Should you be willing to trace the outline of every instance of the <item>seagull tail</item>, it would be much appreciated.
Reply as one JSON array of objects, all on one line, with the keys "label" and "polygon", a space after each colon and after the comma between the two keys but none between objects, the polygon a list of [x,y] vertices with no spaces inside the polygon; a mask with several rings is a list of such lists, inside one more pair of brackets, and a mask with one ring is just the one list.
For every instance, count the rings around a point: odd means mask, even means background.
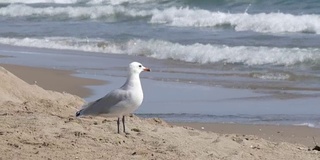
[{"label": "seagull tail", "polygon": [[82,113],[83,109],[80,110],[76,112],[76,117],[82,116],[81,115],[81,111]]},{"label": "seagull tail", "polygon": [[86,115],[90,114],[91,111],[92,113],[92,108],[90,112],[89,110],[89,114],[87,109],[89,108],[87,107],[89,107],[95,104],[101,100],[103,99],[101,98],[97,100],[86,104],[82,106],[82,109],[76,112],[76,117],[83,116],[81,115]]}]

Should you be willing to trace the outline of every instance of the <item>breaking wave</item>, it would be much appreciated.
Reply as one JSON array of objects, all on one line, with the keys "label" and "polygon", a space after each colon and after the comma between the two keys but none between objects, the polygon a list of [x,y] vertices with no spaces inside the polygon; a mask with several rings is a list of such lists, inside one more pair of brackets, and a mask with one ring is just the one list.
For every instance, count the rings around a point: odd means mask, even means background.
[{"label": "breaking wave", "polygon": [[244,31],[267,32],[275,33],[284,32],[297,32],[320,33],[320,15],[296,15],[281,13],[260,13],[256,14],[240,13],[231,13],[215,12],[211,12],[207,10],[198,9],[182,8],[171,7],[162,11],[154,11],[153,15],[150,21],[152,23],[166,24],[168,25],[182,27],[216,27],[223,26],[227,25],[233,27],[237,31]]},{"label": "breaking wave", "polygon": [[[314,64],[318,65],[320,61],[320,49],[316,48],[284,48],[270,47],[238,46],[230,47],[232,46],[221,45],[203,44],[197,43],[189,45],[182,45],[182,44],[159,40],[146,40],[135,39],[120,43],[111,42],[100,39],[82,39],[62,37],[52,37],[44,39],[26,38],[21,39],[15,38],[0,38],[0,43],[18,46],[37,47],[45,48],[79,50],[82,51],[109,53],[114,54],[123,54],[143,56],[159,59],[171,59],[180,61],[198,63],[203,64],[223,62],[223,63],[253,65],[286,65],[286,66],[298,64]],[[256,75],[261,78],[270,78],[270,75]]]},{"label": "breaking wave", "polygon": [[51,17],[60,17],[64,19],[91,19],[95,20],[98,19],[107,20],[111,18],[116,19],[119,17],[124,16],[130,19],[141,18],[141,17],[146,18],[147,23],[180,27],[194,27],[198,28],[205,27],[210,27],[214,28],[224,26],[232,27],[235,31],[250,31],[266,33],[282,33],[291,32],[320,34],[320,15],[311,14],[299,15],[288,14],[279,12],[275,13],[258,13],[254,14],[242,13],[228,13],[216,11],[211,11],[200,9],[184,7],[179,8],[177,7],[171,7],[163,9],[146,9],[129,7],[122,5],[93,5],[77,6],[35,7],[24,4],[13,4],[0,8],[0,16],[13,17],[31,17],[47,19]]},{"label": "breaking wave", "polygon": [[116,5],[126,3],[144,3],[156,1],[157,0],[2,0],[0,3],[11,4],[17,3],[24,4],[32,4],[41,3],[48,4],[52,3],[61,4],[74,4],[78,3],[95,4],[109,4]]},{"label": "breaking wave", "polygon": [[128,9],[122,6],[114,6],[110,5],[104,6],[100,6],[78,7],[51,7],[37,8],[29,6],[22,4],[14,4],[8,6],[4,8],[0,8],[0,16],[17,17],[44,17],[42,18],[51,17],[55,17],[59,16],[64,18],[65,19],[75,18],[86,19],[97,19],[104,18],[106,19],[111,17],[112,18],[116,15],[121,15],[131,17],[137,17],[141,16],[141,17],[149,15],[147,12],[134,9]]}]

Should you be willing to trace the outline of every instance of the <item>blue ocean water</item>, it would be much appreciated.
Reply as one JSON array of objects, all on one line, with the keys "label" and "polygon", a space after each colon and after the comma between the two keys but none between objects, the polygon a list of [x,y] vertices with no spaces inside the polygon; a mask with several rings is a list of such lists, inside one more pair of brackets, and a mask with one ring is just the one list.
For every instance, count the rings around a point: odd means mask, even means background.
[{"label": "blue ocean water", "polygon": [[188,62],[193,62],[202,64],[222,62],[234,64],[255,65],[283,65],[288,66],[305,64],[310,67],[319,67],[319,47],[320,20],[318,7],[320,2],[314,1],[273,0],[269,1],[255,0],[217,0],[213,1],[205,0],[176,0],[172,1],[162,0],[65,0],[30,0],[26,2],[21,0],[1,1],[0,10],[1,29],[0,34],[0,42],[7,44],[51,48],[61,48],[121,54],[139,55],[161,59],[171,59]]},{"label": "blue ocean water", "polygon": [[[1,0],[0,5],[0,43],[6,45],[65,50],[85,51],[89,54],[93,52],[104,54],[111,54],[147,57],[161,61],[166,60],[172,65],[172,69],[162,70],[154,80],[178,81],[182,83],[190,83],[205,86],[221,86],[231,88],[237,88],[272,93],[276,99],[284,100],[298,98],[319,98],[320,84],[320,2],[315,0],[308,0],[302,1],[294,0],[156,0],[18,0]],[[247,118],[247,122],[251,122],[257,115],[244,116],[239,112],[238,119],[230,120],[233,122],[242,121],[243,117]],[[211,114],[204,116],[214,121],[220,119]],[[306,122],[301,117],[308,119],[309,115],[299,116],[299,124]],[[310,123],[315,123],[319,120],[313,117]],[[226,114],[226,119],[232,119],[233,115]],[[173,116],[182,118],[183,112]],[[264,117],[275,117],[268,114]],[[189,117],[197,117],[189,113]],[[285,118],[285,113],[280,115]],[[289,118],[294,119],[291,114]],[[289,122],[295,124],[294,120]]]}]

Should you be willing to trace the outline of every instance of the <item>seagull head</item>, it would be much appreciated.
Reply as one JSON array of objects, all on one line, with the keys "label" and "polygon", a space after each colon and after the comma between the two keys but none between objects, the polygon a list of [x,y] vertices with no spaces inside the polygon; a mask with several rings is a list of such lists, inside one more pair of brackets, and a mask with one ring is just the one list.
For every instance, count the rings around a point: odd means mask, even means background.
[{"label": "seagull head", "polygon": [[152,71],[148,68],[143,66],[141,63],[137,62],[133,62],[129,64],[129,72],[132,73],[136,73],[138,74],[142,72],[143,71],[151,72],[149,71]]}]

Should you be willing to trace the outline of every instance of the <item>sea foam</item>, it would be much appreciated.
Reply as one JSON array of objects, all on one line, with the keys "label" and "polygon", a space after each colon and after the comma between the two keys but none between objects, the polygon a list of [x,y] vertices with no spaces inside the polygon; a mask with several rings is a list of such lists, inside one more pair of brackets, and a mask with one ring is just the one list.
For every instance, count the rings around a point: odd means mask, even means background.
[{"label": "sea foam", "polygon": [[148,9],[134,8],[123,5],[89,5],[81,6],[47,7],[41,7],[43,8],[29,6],[25,4],[12,4],[5,7],[0,8],[0,16],[17,17],[29,16],[34,17],[41,17],[45,18],[55,16],[60,16],[69,19],[75,18],[82,19],[106,19],[115,18],[119,15],[126,16],[130,18],[141,17],[149,18],[149,23],[181,27],[215,27],[228,26],[232,28],[236,31],[250,31],[266,33],[275,33],[298,32],[311,33],[320,34],[320,15],[307,14],[303,15],[296,15],[277,12],[279,13],[259,13],[255,14],[241,13],[227,13],[216,11],[211,11],[200,9],[184,7],[184,8],[171,7],[160,10],[161,9]]},{"label": "sea foam", "polygon": [[232,27],[237,31],[244,31],[267,32],[275,33],[284,32],[299,32],[320,33],[320,15],[296,15],[281,13],[260,13],[256,14],[240,13],[233,13],[213,12],[207,11],[209,10],[198,9],[182,8],[172,7],[164,10],[155,10],[150,21],[152,23],[156,23],[165,24],[173,26],[184,27],[214,27],[228,25]]},{"label": "sea foam", "polygon": [[114,6],[110,5],[100,6],[75,7],[49,7],[39,8],[28,6],[24,4],[12,4],[8,6],[3,8],[0,8],[0,16],[17,17],[31,16],[34,17],[47,17],[60,16],[70,18],[93,19],[106,18],[106,19],[110,17],[113,18],[113,16],[117,14],[132,17],[143,16],[141,17],[146,16],[150,14],[144,11],[139,11],[135,9],[128,9],[122,6]]},{"label": "sea foam", "polygon": [[164,0],[88,0],[87,4],[105,4],[118,5],[126,3],[135,4],[133,3],[140,4],[152,2],[157,2],[166,1]]},{"label": "sea foam", "polygon": [[23,3],[27,4],[40,3],[51,3],[66,4],[71,4],[76,3],[82,0],[3,0],[1,1],[0,2],[1,3]]},{"label": "sea foam", "polygon": [[[142,3],[155,2],[160,0],[1,0],[0,3],[12,4],[14,3],[27,4],[44,3],[48,3],[65,4],[73,4],[78,3],[95,4],[108,4],[117,5],[125,3]],[[163,1],[165,0],[161,0]]]},{"label": "sea foam", "polygon": [[19,46],[40,47],[44,48],[65,49],[85,51],[118,54],[123,54],[144,56],[159,59],[171,59],[180,61],[204,64],[221,62],[233,64],[258,65],[286,65],[286,66],[305,63],[308,64],[314,64],[319,65],[320,59],[320,49],[316,48],[285,48],[269,47],[237,46],[232,46],[208,44],[203,44],[197,43],[189,45],[185,45],[177,43],[173,43],[168,41],[156,40],[147,40],[133,39],[126,42],[119,43],[111,42],[101,39],[83,39],[64,37],[49,37],[44,39],[28,38],[19,39],[17,38],[0,38],[0,43]]}]

